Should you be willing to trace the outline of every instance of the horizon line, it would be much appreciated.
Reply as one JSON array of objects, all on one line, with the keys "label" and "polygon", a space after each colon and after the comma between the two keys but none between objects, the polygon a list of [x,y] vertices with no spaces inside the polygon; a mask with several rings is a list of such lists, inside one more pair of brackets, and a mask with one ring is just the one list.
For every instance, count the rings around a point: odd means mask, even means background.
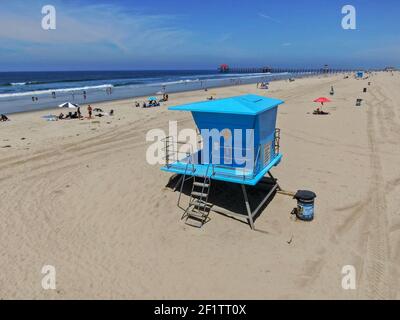
[{"label": "horizon line", "polygon": [[[16,73],[33,72],[132,72],[161,71],[217,71],[220,69],[218,67],[211,69],[207,68],[177,69],[166,68],[166,69],[161,68],[151,69],[129,69],[131,68],[123,69],[87,69],[67,70],[63,69],[45,70],[0,70],[0,73],[8,73],[12,72]],[[342,69],[344,70],[348,69],[354,70],[358,69],[371,70],[379,70],[387,68],[392,68],[399,69],[395,66],[387,65],[383,67],[373,66],[367,67],[363,66],[341,67],[332,67],[327,69],[338,69],[338,70]],[[323,69],[323,66],[319,67],[277,67],[270,67],[273,69],[291,69],[295,70],[310,69],[314,70],[319,69]],[[251,69],[264,68],[262,67],[245,67],[235,66],[234,69]]]}]

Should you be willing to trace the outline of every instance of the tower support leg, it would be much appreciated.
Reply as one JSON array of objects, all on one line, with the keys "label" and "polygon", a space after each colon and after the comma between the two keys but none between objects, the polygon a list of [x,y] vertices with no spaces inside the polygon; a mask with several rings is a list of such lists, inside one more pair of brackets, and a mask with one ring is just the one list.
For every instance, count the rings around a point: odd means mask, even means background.
[{"label": "tower support leg", "polygon": [[271,196],[276,190],[281,190],[279,184],[278,184],[276,179],[274,178],[270,172],[267,173],[270,177],[274,182],[274,183],[271,189],[268,193],[262,200],[255,210],[253,212],[251,209],[246,189],[246,186],[242,184],[241,186],[243,194],[246,207],[247,215],[248,215],[247,220],[252,230],[255,230],[254,222],[254,218]]},{"label": "tower support leg", "polygon": [[244,197],[245,202],[246,206],[247,213],[248,215],[248,219],[247,219],[250,226],[253,231],[254,229],[254,223],[252,213],[249,202],[245,185],[242,184],[241,186]]}]

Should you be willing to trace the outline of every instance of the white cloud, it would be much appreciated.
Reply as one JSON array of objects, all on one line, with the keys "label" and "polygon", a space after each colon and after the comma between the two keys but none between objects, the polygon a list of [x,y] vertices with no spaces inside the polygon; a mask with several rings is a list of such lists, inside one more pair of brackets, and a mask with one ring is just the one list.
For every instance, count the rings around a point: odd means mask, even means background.
[{"label": "white cloud", "polygon": [[160,52],[167,52],[177,46],[182,46],[191,34],[187,31],[174,26],[174,20],[178,17],[154,13],[150,15],[138,12],[125,13],[123,9],[113,5],[93,5],[77,7],[70,6],[66,3],[59,3],[54,5],[57,13],[57,30],[45,30],[41,29],[41,20],[43,16],[40,11],[41,7],[37,7],[33,12],[32,6],[27,6],[16,11],[3,8],[0,14],[0,39],[5,42],[18,42],[27,44],[24,48],[34,50],[37,45],[50,46],[58,45],[62,47],[85,45],[99,45],[108,46],[110,50],[117,50],[123,54],[128,54],[156,50]]},{"label": "white cloud", "polygon": [[275,19],[272,17],[268,15],[262,13],[258,13],[259,16],[265,19],[269,20],[273,22],[278,23],[280,24],[281,22],[279,20]]},{"label": "white cloud", "polygon": [[217,40],[217,41],[223,43],[221,42],[225,42],[228,41],[232,39],[232,33],[223,33]]}]

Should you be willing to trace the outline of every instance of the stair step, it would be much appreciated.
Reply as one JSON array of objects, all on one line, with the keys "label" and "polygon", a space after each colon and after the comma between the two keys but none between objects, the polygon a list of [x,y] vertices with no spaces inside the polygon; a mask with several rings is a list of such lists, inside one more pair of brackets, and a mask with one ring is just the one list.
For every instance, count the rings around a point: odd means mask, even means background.
[{"label": "stair step", "polygon": [[194,199],[196,200],[191,203],[195,206],[203,209],[204,208],[210,207],[210,204],[209,204],[204,201],[200,201],[202,200]]},{"label": "stair step", "polygon": [[199,192],[194,192],[194,191],[190,194],[193,196],[202,198],[206,198],[207,196],[207,194]]},{"label": "stair step", "polygon": [[208,183],[198,182],[193,182],[194,187],[195,186],[207,188],[210,186]]},{"label": "stair step", "polygon": [[195,219],[197,218],[192,218],[188,217],[185,222],[185,224],[186,224],[193,227],[201,228],[203,226],[204,222],[201,220]]},{"label": "stair step", "polygon": [[188,212],[188,216],[193,216],[199,219],[205,219],[208,214],[208,212],[203,211],[205,210],[201,210],[194,208],[192,210]]},{"label": "stair step", "polygon": [[205,219],[205,214],[203,212],[195,211],[192,210],[187,213],[189,218],[190,217],[194,218],[204,221]]}]

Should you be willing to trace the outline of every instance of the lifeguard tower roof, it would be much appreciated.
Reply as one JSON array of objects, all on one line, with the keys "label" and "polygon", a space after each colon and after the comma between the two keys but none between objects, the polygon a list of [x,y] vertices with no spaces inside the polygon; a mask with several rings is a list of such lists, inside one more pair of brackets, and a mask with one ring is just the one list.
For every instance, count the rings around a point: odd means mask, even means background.
[{"label": "lifeguard tower roof", "polygon": [[199,112],[216,113],[220,113],[244,115],[257,115],[284,103],[284,101],[277,99],[248,94],[249,95],[245,95],[232,97],[207,101],[199,102],[177,106],[171,107],[168,110]]}]

